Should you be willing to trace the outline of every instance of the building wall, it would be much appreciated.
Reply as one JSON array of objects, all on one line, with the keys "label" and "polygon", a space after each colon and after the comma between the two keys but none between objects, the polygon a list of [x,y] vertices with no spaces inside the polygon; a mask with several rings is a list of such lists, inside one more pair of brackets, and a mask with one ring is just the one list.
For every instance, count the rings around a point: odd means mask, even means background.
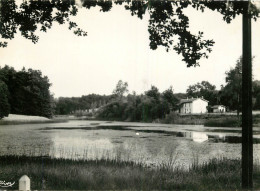
[{"label": "building wall", "polygon": [[219,111],[219,109],[218,108],[214,108],[213,111],[213,113],[218,113]]},{"label": "building wall", "polygon": [[190,103],[186,103],[182,104],[182,106],[180,110],[180,113],[192,113],[192,102]]},{"label": "building wall", "polygon": [[207,113],[207,110],[208,102],[204,101],[200,99],[196,99],[198,100],[194,100],[193,103],[193,113]]},{"label": "building wall", "polygon": [[214,113],[226,112],[226,108],[222,106],[218,106],[218,108],[214,109],[213,110]]}]

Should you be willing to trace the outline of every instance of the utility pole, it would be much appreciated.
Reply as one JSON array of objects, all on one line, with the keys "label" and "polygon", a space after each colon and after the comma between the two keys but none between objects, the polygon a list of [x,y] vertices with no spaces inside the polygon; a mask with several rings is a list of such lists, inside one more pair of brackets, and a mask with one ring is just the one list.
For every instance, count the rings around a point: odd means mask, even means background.
[{"label": "utility pole", "polygon": [[242,69],[242,188],[247,189],[251,189],[253,186],[252,176],[253,166],[253,146],[252,123],[252,68],[251,37],[251,17],[249,7],[250,0],[243,2],[243,40],[242,47],[243,51],[242,56],[243,54]]}]

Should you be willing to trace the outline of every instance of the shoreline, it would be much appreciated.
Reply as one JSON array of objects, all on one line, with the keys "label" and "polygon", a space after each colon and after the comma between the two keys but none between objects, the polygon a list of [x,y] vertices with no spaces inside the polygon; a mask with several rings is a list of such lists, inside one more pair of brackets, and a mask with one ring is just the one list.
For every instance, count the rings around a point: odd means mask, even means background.
[{"label": "shoreline", "polygon": [[13,125],[28,124],[32,124],[49,123],[59,123],[66,122],[69,120],[67,119],[59,119],[57,118],[49,119],[45,117],[35,116],[20,115],[14,114],[9,114],[9,116],[4,118],[0,120],[0,125]]},{"label": "shoreline", "polygon": [[[171,116],[170,113],[167,118],[150,121],[123,121],[116,119],[105,119],[96,117],[96,118],[92,117],[82,116],[81,117],[69,115],[55,116],[51,119],[45,118],[46,117],[20,115],[10,114],[9,116],[4,118],[0,120],[0,125],[11,125],[30,124],[53,123],[64,123],[72,120],[90,120],[107,121],[111,122],[115,121],[122,122],[132,122],[161,124],[165,124],[188,125],[202,125],[205,127],[239,127],[241,121],[237,119],[237,116],[231,115],[222,115],[224,114],[216,115],[210,115],[206,114],[200,115],[177,115],[175,114]],[[253,117],[253,127],[260,127],[260,115],[256,113]]]}]

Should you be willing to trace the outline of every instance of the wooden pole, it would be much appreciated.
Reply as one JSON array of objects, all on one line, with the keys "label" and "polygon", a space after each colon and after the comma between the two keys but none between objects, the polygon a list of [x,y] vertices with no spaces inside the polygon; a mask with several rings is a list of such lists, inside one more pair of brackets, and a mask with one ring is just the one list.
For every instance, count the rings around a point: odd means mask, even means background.
[{"label": "wooden pole", "polygon": [[242,73],[242,188],[249,189],[253,187],[252,175],[253,165],[253,152],[252,131],[252,62],[251,57],[252,59],[251,46],[251,19],[250,14],[248,10],[249,6],[249,1],[244,1],[243,24],[243,50]]}]

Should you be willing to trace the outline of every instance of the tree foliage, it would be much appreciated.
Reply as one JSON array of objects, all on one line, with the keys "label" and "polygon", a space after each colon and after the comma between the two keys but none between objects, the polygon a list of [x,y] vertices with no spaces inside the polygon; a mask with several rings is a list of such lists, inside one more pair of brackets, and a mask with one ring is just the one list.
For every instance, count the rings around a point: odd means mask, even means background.
[{"label": "tree foliage", "polygon": [[119,80],[117,84],[115,90],[114,88],[113,93],[116,97],[121,98],[122,98],[124,94],[128,93],[128,83],[126,82],[121,81],[123,80]]},{"label": "tree foliage", "polygon": [[202,97],[207,100],[209,101],[209,105],[213,105],[218,104],[218,91],[216,90],[216,86],[211,84],[210,83],[206,81],[201,81],[203,82],[192,85],[189,86],[186,91],[188,97]]},{"label": "tree foliage", "polygon": [[[198,34],[192,34],[189,30],[189,19],[184,13],[184,9],[190,7],[203,12],[206,8],[215,11],[217,11],[223,15],[223,20],[229,23],[238,15],[243,13],[243,2],[239,1],[215,1],[211,0],[203,1],[159,1],[149,0],[137,1],[119,0],[114,2],[101,0],[81,0],[78,6],[74,0],[54,0],[36,1],[32,0],[24,1],[18,6],[14,0],[2,0],[0,6],[0,31],[1,37],[0,46],[6,47],[7,43],[6,39],[13,39],[15,33],[19,30],[22,36],[31,40],[34,44],[40,39],[35,33],[37,29],[45,32],[52,27],[54,22],[61,24],[67,23],[69,29],[79,36],[86,36],[87,32],[78,27],[76,22],[71,21],[71,17],[76,16],[78,11],[78,7],[89,9],[98,5],[101,12],[109,12],[114,4],[124,5],[126,10],[130,11],[132,15],[136,15],[141,20],[147,11],[150,16],[148,28],[150,43],[150,48],[154,50],[159,46],[165,47],[166,51],[173,50],[182,55],[184,63],[185,61],[188,67],[199,65],[198,61],[202,58],[207,58],[215,41],[203,38],[203,32],[199,31]],[[259,15],[257,9],[252,3],[250,9],[250,14],[255,20]]]},{"label": "tree foliage", "polygon": [[55,114],[60,115],[66,115],[74,113],[78,111],[83,111],[98,108],[108,103],[112,96],[99,95],[95,94],[88,94],[90,95],[86,95],[79,97],[61,97],[56,100],[55,101]]},{"label": "tree foliage", "polygon": [[98,117],[105,119],[115,120],[132,121],[139,121],[150,122],[155,120],[164,118],[169,112],[177,108],[178,100],[174,95],[172,87],[166,90],[162,93],[160,93],[157,87],[151,85],[151,89],[145,92],[145,94],[137,95],[135,93],[126,95],[128,96],[120,99],[112,99],[108,104],[101,108],[99,112]]},{"label": "tree foliage", "polygon": [[53,97],[50,93],[49,89],[51,85],[47,76],[42,76],[42,71],[29,69],[27,71],[24,67],[21,71],[15,71],[13,67],[6,66],[0,69],[0,79],[7,85],[9,94],[8,99],[10,106],[10,113],[15,114],[32,115],[39,116],[52,117],[53,111]]},{"label": "tree foliage", "polygon": [[[221,88],[220,93],[220,98],[222,103],[226,105],[232,110],[238,110],[238,114],[242,109],[242,57],[240,57],[237,61],[235,67],[226,72],[226,85]],[[260,109],[260,85],[259,81],[253,81],[252,84],[252,91],[253,109]]]},{"label": "tree foliage", "polygon": [[253,109],[258,110],[260,110],[260,81],[256,81],[258,80],[254,81],[253,80],[252,87],[253,87],[252,91],[253,101],[254,99],[253,104]]},{"label": "tree foliage", "polygon": [[166,90],[162,93],[162,97],[164,104],[162,105],[167,105],[166,110],[167,113],[171,112],[169,111],[171,110],[175,111],[178,107],[177,107],[179,100],[174,94],[172,86],[168,89]]},{"label": "tree foliage", "polygon": [[0,80],[0,119],[9,115],[10,110],[10,106],[8,100],[8,96],[9,94],[7,86],[4,82]]},{"label": "tree foliage", "polygon": [[226,85],[222,88],[221,93],[221,100],[224,104],[228,105],[231,110],[237,110],[238,113],[238,115],[242,108],[242,57],[241,57],[237,60],[235,68],[231,68],[230,70],[226,72]]}]

